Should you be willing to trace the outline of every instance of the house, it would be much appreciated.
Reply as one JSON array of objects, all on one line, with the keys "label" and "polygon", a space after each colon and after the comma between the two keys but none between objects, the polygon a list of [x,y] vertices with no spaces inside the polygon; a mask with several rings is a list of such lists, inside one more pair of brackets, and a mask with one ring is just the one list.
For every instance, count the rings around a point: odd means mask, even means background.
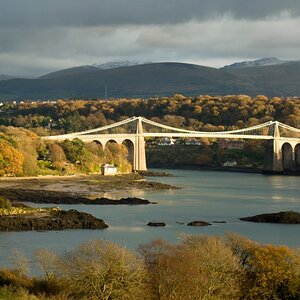
[{"label": "house", "polygon": [[243,150],[245,142],[240,140],[223,140],[219,142],[218,147],[219,150],[238,150]]},{"label": "house", "polygon": [[200,141],[195,138],[187,138],[184,140],[184,144],[187,145],[197,146],[201,146],[201,141]]},{"label": "house", "polygon": [[233,167],[237,166],[237,162],[235,161],[227,161],[221,165],[224,167]]},{"label": "house", "polygon": [[107,164],[103,164],[101,168],[102,174],[102,175],[107,176],[113,176],[117,174],[117,168],[113,165]]},{"label": "house", "polygon": [[163,146],[170,146],[175,144],[175,139],[166,137],[165,138],[161,138],[158,142],[157,144]]}]

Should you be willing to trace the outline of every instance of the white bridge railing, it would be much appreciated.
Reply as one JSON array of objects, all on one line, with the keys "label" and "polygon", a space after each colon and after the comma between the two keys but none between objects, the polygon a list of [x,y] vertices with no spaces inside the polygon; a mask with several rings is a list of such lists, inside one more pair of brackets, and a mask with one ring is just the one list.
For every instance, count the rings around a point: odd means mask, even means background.
[{"label": "white bridge railing", "polygon": [[[141,137],[175,137],[212,138],[216,138],[251,139],[270,140],[275,138],[275,128],[281,128],[292,132],[293,134],[300,133],[300,129],[295,128],[276,121],[272,121],[247,128],[227,131],[213,132],[195,131],[172,127],[155,122],[142,117],[131,117],[131,118],[109,125],[89,130],[67,134],[45,137],[44,138],[48,140],[61,140],[79,138],[83,140],[89,140],[103,138],[133,138],[138,136]],[[106,131],[123,126],[123,125],[133,123],[131,124],[138,123],[152,126],[157,129],[162,129],[170,132],[150,132],[140,131],[137,133],[107,133]],[[288,139],[296,140],[300,141],[300,137],[289,137]],[[263,129],[267,133],[261,133]],[[276,138],[281,139],[278,135]]]}]

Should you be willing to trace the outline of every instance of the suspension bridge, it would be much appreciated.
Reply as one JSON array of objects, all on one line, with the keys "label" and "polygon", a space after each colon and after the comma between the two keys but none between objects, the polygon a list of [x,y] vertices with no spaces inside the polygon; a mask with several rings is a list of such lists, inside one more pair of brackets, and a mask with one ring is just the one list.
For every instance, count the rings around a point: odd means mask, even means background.
[{"label": "suspension bridge", "polygon": [[265,171],[270,172],[279,173],[285,170],[290,171],[300,170],[300,129],[295,128],[276,121],[272,121],[247,128],[236,130],[211,132],[195,131],[172,127],[155,122],[142,117],[131,117],[131,118],[102,127],[80,132],[45,137],[43,138],[49,140],[62,141],[68,139],[72,140],[76,138],[80,139],[84,142],[96,142],[102,145],[103,149],[110,142],[114,142],[118,144],[127,144],[129,155],[129,159],[132,164],[134,170],[147,170],[145,150],[145,139],[150,138],[200,138],[223,139],[266,140],[265,155],[265,163],[264,167]]}]

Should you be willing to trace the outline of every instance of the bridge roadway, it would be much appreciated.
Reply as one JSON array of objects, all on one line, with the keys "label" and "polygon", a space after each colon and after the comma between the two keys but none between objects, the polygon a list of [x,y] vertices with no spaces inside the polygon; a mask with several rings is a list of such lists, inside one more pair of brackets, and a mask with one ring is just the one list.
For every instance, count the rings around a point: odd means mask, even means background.
[{"label": "bridge roadway", "polygon": [[[275,137],[268,135],[248,135],[226,134],[219,134],[215,133],[209,134],[206,133],[202,134],[175,133],[154,133],[132,134],[127,134],[106,134],[84,135],[74,135],[68,137],[71,139],[78,138],[88,142],[91,141],[95,141],[103,139],[113,140],[116,139],[131,140],[138,136],[146,138],[161,138],[165,137],[174,138],[208,138],[239,139],[244,139],[267,140],[273,140]],[[288,138],[290,141],[294,141],[300,143],[300,139],[296,138]],[[65,136],[60,138],[52,139],[54,140],[65,140],[66,138]],[[279,137],[278,140],[286,141],[287,139],[284,137]]]}]

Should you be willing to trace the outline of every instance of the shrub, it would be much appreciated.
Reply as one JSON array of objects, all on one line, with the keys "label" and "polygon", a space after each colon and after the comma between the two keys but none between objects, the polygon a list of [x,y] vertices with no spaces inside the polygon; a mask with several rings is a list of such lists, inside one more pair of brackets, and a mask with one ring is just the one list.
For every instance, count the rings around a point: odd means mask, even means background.
[{"label": "shrub", "polygon": [[2,196],[0,196],[0,210],[1,208],[6,209],[11,209],[12,207],[11,202],[6,198]]},{"label": "shrub", "polygon": [[300,253],[285,246],[264,245],[260,245],[237,235],[229,235],[228,241],[235,254],[239,257],[240,263],[245,272],[242,297],[244,299],[300,299]]},{"label": "shrub", "polygon": [[31,295],[25,289],[19,288],[15,288],[10,286],[7,286],[0,288],[0,300],[38,300],[37,296]]},{"label": "shrub", "polygon": [[4,269],[0,271],[0,287],[6,286],[10,286],[16,288],[22,288],[27,289],[29,288],[31,284],[31,280],[25,275],[20,274],[18,271]]},{"label": "shrub", "polygon": [[150,273],[150,282],[152,299],[235,299],[239,299],[240,289],[239,281],[241,274],[241,270],[239,266],[238,261],[230,248],[226,246],[222,239],[215,237],[191,237],[185,237],[180,245],[173,246],[161,241],[156,241],[141,247],[140,251],[144,257]]},{"label": "shrub", "polygon": [[60,275],[67,284],[67,291],[72,299],[119,299],[145,299],[145,270],[144,265],[141,260],[128,250],[110,242],[106,241],[97,240],[82,245],[73,251],[69,251],[61,258]]}]

